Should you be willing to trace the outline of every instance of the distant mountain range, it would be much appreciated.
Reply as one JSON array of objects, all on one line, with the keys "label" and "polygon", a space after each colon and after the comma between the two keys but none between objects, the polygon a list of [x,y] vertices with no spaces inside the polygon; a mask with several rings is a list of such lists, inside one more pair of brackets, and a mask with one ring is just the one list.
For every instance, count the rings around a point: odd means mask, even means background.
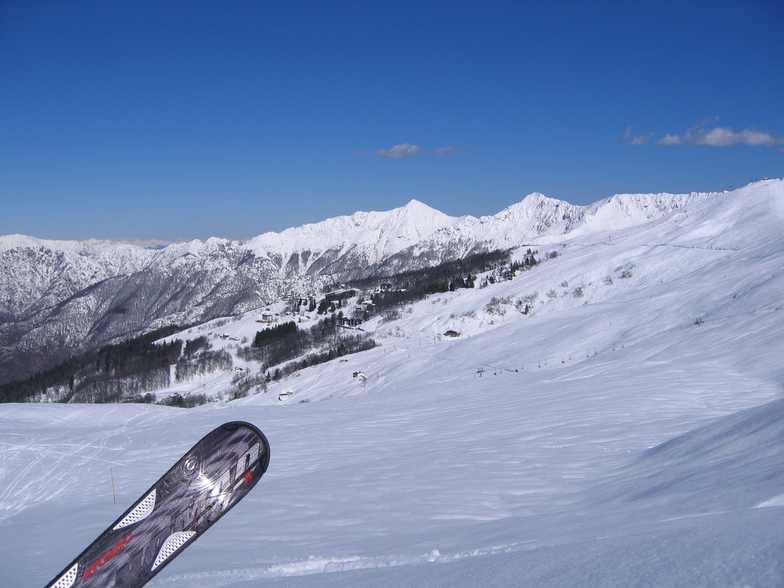
[{"label": "distant mountain range", "polygon": [[[18,379],[55,364],[74,353],[118,341],[164,326],[192,324],[257,308],[291,294],[305,294],[321,290],[327,284],[374,276],[385,276],[454,260],[476,252],[558,243],[593,233],[598,234],[653,222],[699,200],[715,198],[714,193],[617,195],[588,206],[576,206],[536,193],[490,217],[450,217],[415,200],[389,212],[360,212],[274,233],[266,233],[244,242],[216,238],[175,244],[156,249],[105,241],[48,241],[20,235],[0,236],[0,382]],[[784,182],[773,179],[774,189],[781,190]]]}]

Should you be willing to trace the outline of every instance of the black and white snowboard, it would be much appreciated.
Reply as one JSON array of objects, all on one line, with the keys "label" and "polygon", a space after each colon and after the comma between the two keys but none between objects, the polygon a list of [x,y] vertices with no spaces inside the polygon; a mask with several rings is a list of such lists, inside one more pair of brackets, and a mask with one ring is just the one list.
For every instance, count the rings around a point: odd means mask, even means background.
[{"label": "black and white snowboard", "polygon": [[70,564],[45,588],[69,588],[77,586],[87,588],[137,588],[143,586],[174,558],[242,499],[255,485],[267,469],[270,457],[268,441],[262,432],[253,425],[243,422],[229,422],[215,429],[198,442],[135,503]]}]

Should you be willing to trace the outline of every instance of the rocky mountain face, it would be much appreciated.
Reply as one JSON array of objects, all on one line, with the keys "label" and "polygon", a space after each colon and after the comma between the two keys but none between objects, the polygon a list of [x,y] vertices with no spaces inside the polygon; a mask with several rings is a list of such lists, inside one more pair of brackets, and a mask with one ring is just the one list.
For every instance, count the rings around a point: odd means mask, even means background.
[{"label": "rocky mountain face", "polygon": [[18,379],[55,364],[77,351],[92,349],[164,326],[196,323],[257,308],[292,293],[301,294],[318,291],[327,284],[372,276],[385,276],[457,259],[481,251],[560,242],[582,234],[643,224],[666,215],[696,200],[710,198],[710,194],[672,195],[668,194],[620,195],[583,207],[533,194],[491,217],[450,217],[417,201],[387,212],[360,212],[274,233],[265,233],[244,243],[216,238],[172,245],[156,251],[130,245],[101,241],[72,242],[43,240],[17,235],[0,237],[0,382]]}]

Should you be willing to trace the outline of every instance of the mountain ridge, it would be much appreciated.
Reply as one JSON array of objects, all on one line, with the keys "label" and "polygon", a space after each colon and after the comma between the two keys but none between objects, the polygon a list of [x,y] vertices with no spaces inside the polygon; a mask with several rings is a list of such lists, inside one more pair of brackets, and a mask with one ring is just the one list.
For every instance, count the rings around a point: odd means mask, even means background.
[{"label": "mountain ridge", "polygon": [[[332,283],[376,275],[384,276],[458,259],[474,252],[565,242],[577,237],[631,227],[656,220],[694,204],[734,198],[732,193],[617,195],[587,206],[577,206],[535,193],[494,215],[451,217],[416,200],[388,212],[360,212],[274,233],[265,233],[247,241],[214,238],[172,244],[157,250],[104,241],[49,241],[19,235],[0,237],[0,383],[54,364],[72,351],[94,348],[167,325],[196,323],[222,316],[235,315],[294,293],[307,294]],[[770,179],[768,189],[781,194],[784,182]],[[743,189],[734,192],[743,197]]]},{"label": "mountain ridge", "polygon": [[[371,227],[392,230],[414,227],[415,238],[421,238],[447,227],[455,227],[461,231],[473,226],[525,221],[535,217],[549,219],[561,213],[566,217],[581,220],[594,216],[602,210],[614,207],[620,216],[629,216],[633,221],[644,222],[635,209],[647,208],[654,202],[660,214],[666,214],[695,200],[718,195],[723,192],[694,192],[686,194],[657,193],[617,194],[588,205],[576,205],[533,192],[517,203],[510,205],[494,215],[452,217],[415,199],[410,200],[406,205],[386,211],[358,211],[350,215],[344,215],[285,229],[279,232],[265,232],[246,240],[237,240],[214,236],[205,240],[195,239],[173,243],[154,249],[127,242],[102,239],[70,240],[40,238],[21,234],[0,235],[0,251],[18,248],[43,247],[47,249],[80,253],[93,253],[100,250],[129,248],[154,254],[170,247],[178,249],[184,246],[190,249],[209,246],[214,243],[231,243],[244,246],[262,255],[266,252],[264,245],[276,250],[289,237],[300,237],[304,234],[319,234],[319,244],[335,245],[346,241],[346,237],[337,230],[345,228],[366,230],[368,223]],[[656,216],[647,215],[647,221]],[[534,230],[545,225],[539,224]]]}]

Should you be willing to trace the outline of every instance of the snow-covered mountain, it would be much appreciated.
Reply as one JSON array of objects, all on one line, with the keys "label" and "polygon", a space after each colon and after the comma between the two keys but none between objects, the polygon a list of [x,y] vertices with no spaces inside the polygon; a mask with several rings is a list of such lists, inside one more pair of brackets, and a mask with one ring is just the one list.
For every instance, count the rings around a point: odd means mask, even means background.
[{"label": "snow-covered mountain", "polygon": [[[0,586],[44,585],[144,492],[191,444],[222,421],[247,420],[261,427],[271,442],[269,472],[247,498],[149,584],[170,588],[377,586],[509,587],[744,586],[779,588],[784,582],[784,413],[781,359],[784,355],[784,185],[767,180],[730,193],[685,197],[670,211],[669,197],[619,197],[594,207],[563,209],[530,238],[547,260],[510,280],[438,294],[411,305],[392,320],[373,319],[361,325],[381,346],[303,370],[270,384],[265,392],[188,410],[139,405],[0,405]],[[255,369],[236,355],[237,341],[259,329],[260,308],[226,321],[195,326],[175,336],[188,339],[203,335],[234,356],[230,372],[208,374],[159,393],[221,393],[238,374],[234,368]],[[436,232],[491,222],[485,219],[460,219]],[[610,207],[625,208],[633,200],[634,215],[615,216]],[[113,502],[110,474],[116,483],[117,503]],[[615,227],[612,218],[629,219]]]},{"label": "snow-covered mountain", "polygon": [[654,220],[695,201],[716,196],[708,194],[672,195],[619,195],[583,208],[534,194],[490,217],[450,217],[415,200],[400,208],[386,212],[360,212],[274,233],[266,233],[244,243],[216,238],[177,244],[158,250],[102,241],[49,241],[18,235],[0,237],[0,383],[52,365],[77,350],[91,349],[162,326],[197,323],[220,316],[234,315],[271,302],[291,292],[300,293],[317,292],[324,284],[371,275],[389,275],[463,257],[472,252],[558,241],[598,231],[634,226]]}]

